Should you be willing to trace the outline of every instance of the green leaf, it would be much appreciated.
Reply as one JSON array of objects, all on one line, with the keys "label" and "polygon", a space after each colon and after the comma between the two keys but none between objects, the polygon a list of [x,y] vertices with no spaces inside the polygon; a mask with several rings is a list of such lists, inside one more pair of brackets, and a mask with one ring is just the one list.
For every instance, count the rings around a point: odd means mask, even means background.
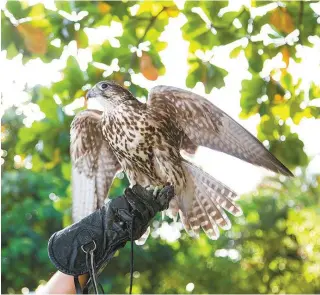
[{"label": "green leaf", "polygon": [[67,65],[65,70],[64,73],[65,75],[64,80],[65,78],[68,82],[69,86],[67,89],[69,90],[70,99],[74,99],[75,97],[75,93],[85,84],[85,80],[83,72],[82,72],[78,63],[76,59],[72,56],[70,56],[67,61]]},{"label": "green leaf", "polygon": [[261,55],[259,55],[258,50],[263,48],[251,42],[249,42],[247,46],[244,51],[245,51],[245,54],[248,60],[249,66],[249,70],[254,73],[258,73],[262,70],[263,66],[263,59]]},{"label": "green leaf", "polygon": [[86,33],[82,30],[78,30],[80,31],[75,32],[76,40],[78,48],[87,48],[88,46],[88,37]]},{"label": "green leaf", "polygon": [[3,11],[1,11],[1,50],[5,50],[13,43],[17,51],[21,50],[21,52],[23,52],[22,48],[24,48],[24,45],[23,40],[19,34],[16,28],[9,20],[5,15]]},{"label": "green leaf", "polygon": [[155,48],[157,52],[159,52],[163,50],[167,47],[168,43],[166,42],[159,41],[155,44]]},{"label": "green leaf", "polygon": [[53,96],[51,92],[48,92],[52,95],[44,95],[38,100],[38,104],[40,108],[41,111],[45,114],[46,118],[51,120],[56,121],[58,120],[58,106],[55,102],[53,98]]},{"label": "green leaf", "polygon": [[[228,6],[228,1],[218,1],[214,2],[208,1],[204,1],[202,2],[201,2],[200,6],[213,24],[220,25],[226,25],[226,24],[222,17],[218,16],[218,14],[222,8],[224,8]],[[192,1],[190,4],[193,6]]]},{"label": "green leaf", "polygon": [[271,110],[273,115],[276,116],[278,116],[280,119],[285,120],[289,118],[290,116],[290,105],[287,103],[283,103],[279,105],[272,106]]},{"label": "green leaf", "polygon": [[27,11],[22,8],[22,6],[21,2],[17,1],[8,1],[6,4],[6,8],[11,12],[16,19],[20,19],[26,17],[27,15]]},{"label": "green leaf", "polygon": [[243,80],[242,83],[242,87],[240,105],[242,109],[241,113],[241,117],[246,118],[257,113],[258,112],[260,107],[257,101],[257,99],[261,97],[263,94],[263,90],[265,86],[265,84],[264,80],[259,77],[258,75],[254,75],[251,80]]},{"label": "green leaf", "polygon": [[62,174],[65,179],[70,181],[71,179],[71,163],[62,163],[61,168]]},{"label": "green leaf", "polygon": [[304,150],[304,143],[301,141],[296,133],[291,133],[286,137],[285,141],[276,141],[270,142],[270,151],[279,159],[289,168],[293,168],[297,166],[306,166],[308,163],[308,158]]},{"label": "green leaf", "polygon": [[239,19],[242,25],[242,28],[238,29],[244,34],[248,34],[247,30],[250,18],[251,18],[251,15],[248,9],[242,8],[243,10],[237,18]]},{"label": "green leaf", "polygon": [[271,101],[274,99],[275,99],[276,95],[283,97],[285,94],[285,90],[281,85],[280,83],[276,81],[271,78],[270,77],[270,81],[267,84],[266,93]]},{"label": "green leaf", "polygon": [[241,46],[237,46],[239,47],[236,47],[231,51],[229,56],[231,57],[229,58],[237,58],[242,50],[243,50],[243,47]]},{"label": "green leaf", "polygon": [[46,14],[46,10],[43,4],[40,3],[33,6],[29,14],[29,17],[31,17],[31,22],[32,26],[40,28],[45,28],[43,29],[51,30],[51,25],[48,19]]},{"label": "green leaf", "polygon": [[320,86],[315,84],[316,83],[312,82],[309,90],[309,99],[319,99],[320,97]]},{"label": "green leaf", "polygon": [[224,79],[228,72],[225,70],[221,68],[211,64],[207,64],[207,82],[205,85],[205,87],[206,93],[210,93],[211,91],[214,87],[219,88],[224,87],[225,85]]},{"label": "green leaf", "polygon": [[139,97],[140,97],[140,98],[144,96],[146,99],[148,96],[148,91],[144,88],[143,88],[140,86],[136,84],[132,83],[131,84],[129,87],[129,90],[134,96]]},{"label": "green leaf", "polygon": [[227,71],[208,62],[204,62],[198,59],[190,59],[189,61],[190,67],[186,82],[187,87],[192,88],[196,85],[197,82],[201,82],[204,84],[206,93],[210,93],[214,87],[219,88],[223,87],[225,85],[224,81],[224,77],[227,75]]},{"label": "green leaf", "polygon": [[6,49],[7,53],[6,58],[11,59],[15,57],[19,53],[14,43],[12,42]]},{"label": "green leaf", "polygon": [[32,171],[37,172],[39,172],[43,170],[44,168],[44,163],[39,154],[37,153],[35,153],[32,157]]}]

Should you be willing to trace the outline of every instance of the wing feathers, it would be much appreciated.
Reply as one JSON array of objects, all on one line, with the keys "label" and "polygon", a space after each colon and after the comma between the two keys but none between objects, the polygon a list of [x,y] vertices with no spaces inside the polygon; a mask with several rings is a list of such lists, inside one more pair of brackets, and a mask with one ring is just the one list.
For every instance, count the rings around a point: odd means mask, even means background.
[{"label": "wing feathers", "polygon": [[239,124],[220,109],[201,96],[188,91],[173,87],[165,86],[157,86],[150,90],[148,104],[150,108],[162,109],[170,115],[183,130],[190,141],[197,145],[203,146],[232,155],[252,164],[264,167],[271,170],[285,175],[292,176],[291,172],[265,148],[261,142],[257,140],[254,136]]},{"label": "wing feathers", "polygon": [[[185,160],[184,159],[183,165],[190,174],[195,185],[195,193],[192,205],[189,211],[186,212],[180,211],[180,215],[184,225],[188,233],[192,229],[195,234],[199,235],[200,226],[210,239],[217,239],[219,236],[219,231],[218,226],[225,230],[230,229],[231,225],[230,221],[224,210],[229,212],[234,215],[238,216],[242,214],[242,210],[234,201],[237,197],[236,193],[193,164]],[[186,206],[180,206],[183,208]]]},{"label": "wing feathers", "polygon": [[115,174],[120,169],[120,165],[111,150],[108,144],[104,139],[101,131],[101,127],[100,123],[102,112],[93,110],[86,110],[76,115],[71,125],[71,145],[70,147],[72,163],[72,168],[73,220],[78,221],[103,205]]},{"label": "wing feathers", "polygon": [[[97,206],[97,199],[95,196],[94,187],[95,189],[95,178],[89,178],[83,173],[79,173],[78,169],[73,169],[72,172],[72,213],[73,221],[76,222],[80,220],[94,211]],[[89,197],[83,197],[87,195]]]}]

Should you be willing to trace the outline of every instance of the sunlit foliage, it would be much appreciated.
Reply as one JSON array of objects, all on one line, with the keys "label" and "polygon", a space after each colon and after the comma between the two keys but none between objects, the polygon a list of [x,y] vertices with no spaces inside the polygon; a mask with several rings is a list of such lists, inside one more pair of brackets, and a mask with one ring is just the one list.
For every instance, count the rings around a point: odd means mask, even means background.
[{"label": "sunlit foliage", "polygon": [[[243,80],[241,95],[241,118],[259,115],[258,136],[278,158],[290,168],[306,167],[309,161],[303,142],[292,129],[304,119],[320,117],[320,107],[315,103],[320,97],[320,75],[308,74],[299,66],[304,57],[303,52],[320,51],[320,2],[269,2],[257,1],[233,1],[233,6],[226,1],[187,1],[183,7],[170,1],[129,2],[103,1],[58,1],[49,6],[41,4],[30,5],[24,1],[8,1],[1,9],[2,47],[7,59],[21,59],[24,65],[39,58],[45,63],[62,62],[61,75],[47,87],[39,85],[31,88],[26,84],[27,100],[7,109],[2,119],[1,139],[2,143],[2,293],[19,293],[23,287],[34,289],[49,278],[55,270],[47,258],[47,241],[51,234],[71,222],[70,213],[71,199],[70,185],[69,126],[75,112],[83,106],[83,96],[90,86],[104,78],[112,79],[126,86],[138,97],[147,97],[147,90],[132,81],[132,73],[139,73],[152,82],[165,73],[165,67],[158,53],[168,46],[160,37],[170,19],[183,15],[186,21],[182,29],[183,38],[189,43],[187,87],[193,88],[198,82],[203,83],[206,92],[210,93],[215,88],[224,87],[228,70],[220,62],[216,48],[223,48],[231,60],[245,56],[248,66],[248,79]],[[245,217],[233,219],[234,227],[214,243],[203,236],[194,241],[182,232],[182,238],[171,243],[159,238],[150,238],[145,246],[136,249],[134,292],[159,293],[320,293],[320,274],[319,185],[319,178],[302,173],[295,179],[283,181],[277,178],[264,181],[254,194],[244,196],[241,202]],[[101,278],[107,292],[123,293],[128,283],[129,249],[125,248],[108,266]],[[112,196],[120,195],[127,181],[116,178],[111,191]],[[26,108],[36,116],[30,120]],[[311,71],[316,71],[319,65],[315,64]],[[302,75],[293,75],[294,70]]]}]

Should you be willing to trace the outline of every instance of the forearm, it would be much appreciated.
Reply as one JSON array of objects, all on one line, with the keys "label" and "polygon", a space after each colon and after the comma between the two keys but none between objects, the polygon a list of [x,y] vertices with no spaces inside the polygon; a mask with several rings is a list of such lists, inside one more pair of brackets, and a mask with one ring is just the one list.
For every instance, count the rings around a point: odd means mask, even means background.
[{"label": "forearm", "polygon": [[[57,271],[51,278],[47,283],[47,284],[42,287],[38,288],[36,294],[76,294],[76,292],[74,284],[74,277],[69,275],[67,275],[59,271]],[[81,287],[84,287],[88,279],[88,275],[87,274],[79,276],[79,281],[81,285]]]}]

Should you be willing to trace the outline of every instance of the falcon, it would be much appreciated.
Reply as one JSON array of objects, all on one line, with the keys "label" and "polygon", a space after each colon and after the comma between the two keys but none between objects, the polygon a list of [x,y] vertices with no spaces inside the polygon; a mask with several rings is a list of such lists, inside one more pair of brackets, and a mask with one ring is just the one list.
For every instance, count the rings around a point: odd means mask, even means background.
[{"label": "falcon", "polygon": [[103,111],[93,110],[85,110],[76,115],[71,125],[71,151],[73,182],[73,219],[77,221],[103,205],[116,172],[121,169],[125,172],[131,184],[139,183],[140,185],[157,187],[169,183],[175,187],[175,198],[171,201],[169,209],[170,215],[174,217],[179,216],[188,234],[198,236],[201,228],[211,240],[219,238],[219,228],[229,229],[231,225],[225,211],[237,216],[242,214],[241,208],[235,203],[237,196],[235,192],[192,163],[182,157],[181,151],[194,152],[199,145],[228,154],[250,163],[287,176],[292,176],[291,172],[278,160],[250,133],[220,109],[204,98],[192,92],[169,86],[155,86],[149,93],[147,103],[141,103],[126,89],[112,81],[101,81],[88,91],[87,98],[98,100],[103,107]]}]

